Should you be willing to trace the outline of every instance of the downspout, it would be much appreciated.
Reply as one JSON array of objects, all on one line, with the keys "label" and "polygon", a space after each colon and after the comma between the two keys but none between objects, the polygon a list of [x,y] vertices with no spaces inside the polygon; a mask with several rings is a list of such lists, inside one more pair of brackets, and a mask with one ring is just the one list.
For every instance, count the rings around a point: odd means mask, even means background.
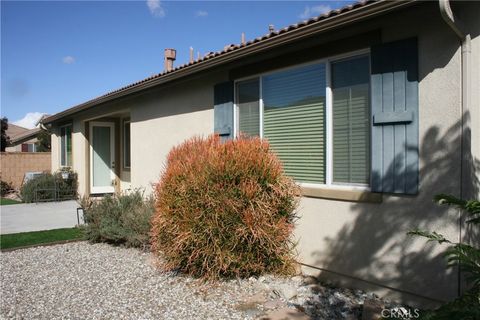
[{"label": "downspout", "polygon": [[[468,133],[464,130],[470,128],[470,108],[469,104],[470,86],[470,79],[469,64],[471,48],[471,38],[462,22],[453,14],[449,0],[439,0],[440,13],[443,19],[446,23],[454,32],[458,37],[461,43],[461,86],[462,90],[461,99],[461,155],[460,169],[461,173],[460,190],[460,198],[464,199],[471,196],[470,186],[465,185],[471,178],[471,134],[469,129]],[[463,213],[459,212],[459,242],[462,242],[463,222]],[[458,272],[458,295],[461,296],[461,273],[459,267]]]}]

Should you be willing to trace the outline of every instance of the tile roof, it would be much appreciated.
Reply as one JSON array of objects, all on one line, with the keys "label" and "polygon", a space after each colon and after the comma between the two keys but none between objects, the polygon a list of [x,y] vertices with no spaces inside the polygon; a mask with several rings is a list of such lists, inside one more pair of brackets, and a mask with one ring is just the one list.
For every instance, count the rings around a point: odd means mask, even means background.
[{"label": "tile roof", "polygon": [[244,43],[227,45],[221,51],[211,52],[191,62],[180,65],[169,71],[164,71],[110,92],[61,112],[54,115],[43,120],[43,123],[47,123],[52,122],[72,113],[83,110],[83,108],[91,107],[97,104],[113,98],[118,95],[132,88],[137,87],[152,81],[190,68],[216,59],[225,56],[229,53],[239,51],[243,49],[281,37],[295,30],[299,30],[312,25],[318,22],[332,18],[339,15],[378,3],[408,3],[415,0],[405,1],[364,0],[343,7],[300,22],[281,29],[275,30],[264,35]]}]

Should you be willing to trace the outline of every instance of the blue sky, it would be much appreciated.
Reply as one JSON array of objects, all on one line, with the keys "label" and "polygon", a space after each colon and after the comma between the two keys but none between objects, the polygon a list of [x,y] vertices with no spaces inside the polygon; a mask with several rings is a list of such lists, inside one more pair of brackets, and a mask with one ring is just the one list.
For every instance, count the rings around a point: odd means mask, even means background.
[{"label": "blue sky", "polygon": [[1,1],[1,115],[8,117],[9,121],[28,127],[43,113],[53,114],[163,70],[163,50],[168,47],[177,49],[176,66],[188,61],[190,45],[201,54],[222,49],[227,44],[240,42],[241,33],[245,31],[247,40],[266,34],[270,23],[279,28],[345,5],[353,1],[182,1],[132,1]]}]

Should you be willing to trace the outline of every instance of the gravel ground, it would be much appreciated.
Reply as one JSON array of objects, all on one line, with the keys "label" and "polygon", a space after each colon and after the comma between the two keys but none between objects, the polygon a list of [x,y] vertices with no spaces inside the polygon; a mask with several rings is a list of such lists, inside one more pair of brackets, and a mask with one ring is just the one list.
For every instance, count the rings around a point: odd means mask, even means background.
[{"label": "gravel ground", "polygon": [[314,319],[359,319],[364,299],[371,296],[361,291],[328,287],[304,277],[281,278],[270,276],[255,278],[207,283],[177,274],[161,272],[154,267],[152,257],[149,253],[102,244],[90,244],[83,241],[61,245],[24,249],[0,254],[0,271],[1,289],[0,319],[201,319],[249,319],[258,318],[269,312],[287,307],[302,310]]}]

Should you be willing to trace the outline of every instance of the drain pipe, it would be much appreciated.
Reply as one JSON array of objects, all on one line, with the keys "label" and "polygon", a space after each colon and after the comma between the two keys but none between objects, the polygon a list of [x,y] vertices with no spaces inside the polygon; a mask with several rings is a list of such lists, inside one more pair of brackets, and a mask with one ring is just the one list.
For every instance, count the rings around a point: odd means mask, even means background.
[{"label": "drain pipe", "polygon": [[[461,85],[462,89],[461,102],[461,156],[460,169],[461,173],[460,192],[460,198],[463,199],[471,197],[471,193],[470,186],[463,186],[470,181],[471,173],[471,132],[465,132],[465,129],[470,127],[470,101],[469,97],[470,93],[470,79],[469,64],[471,48],[471,38],[462,22],[453,14],[449,0],[439,0],[440,13],[443,19],[460,39],[461,45]],[[459,242],[462,242],[463,213],[460,211],[459,228]],[[458,268],[458,295],[461,296],[461,272]]]}]

